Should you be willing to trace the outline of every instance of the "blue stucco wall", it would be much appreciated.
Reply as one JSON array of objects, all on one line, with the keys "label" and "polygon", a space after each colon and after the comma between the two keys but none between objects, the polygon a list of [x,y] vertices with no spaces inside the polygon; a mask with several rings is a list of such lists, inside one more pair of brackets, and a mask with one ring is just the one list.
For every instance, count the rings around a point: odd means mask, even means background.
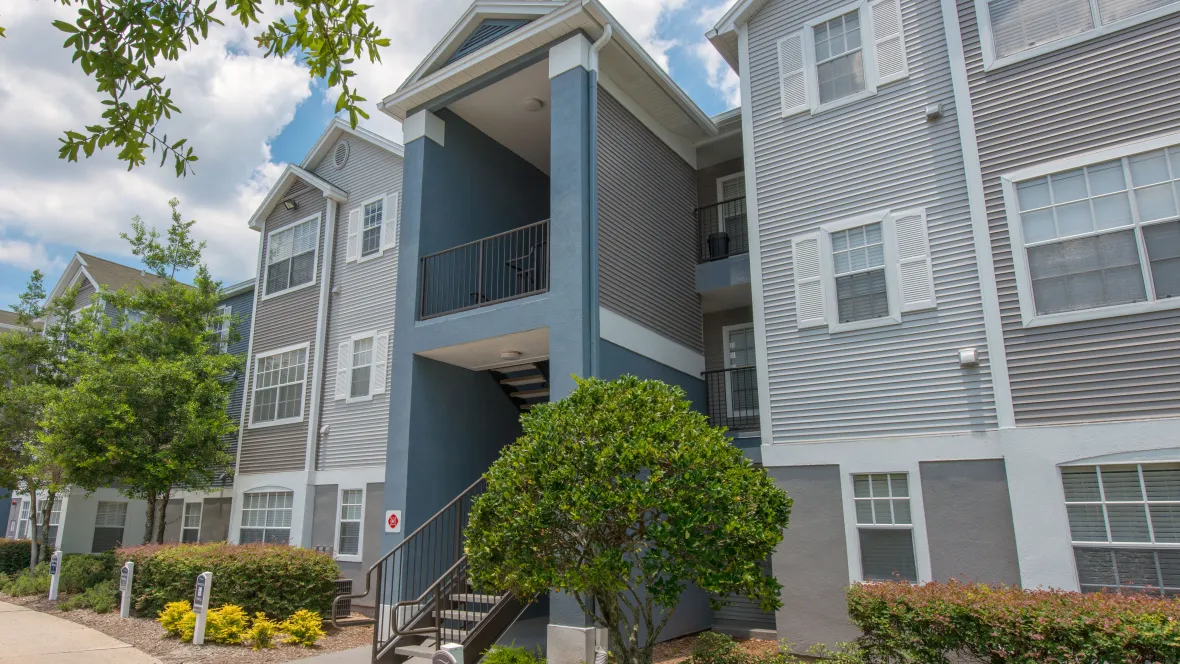
[{"label": "blue stucco wall", "polygon": [[699,377],[694,377],[608,341],[601,339],[601,377],[605,379],[614,379],[626,374],[645,379],[653,379],[679,386],[685,391],[695,410],[706,413],[706,390],[704,381]]},{"label": "blue stucco wall", "polygon": [[0,488],[0,538],[6,537],[6,531],[8,523],[10,517],[11,499],[10,491],[6,489]]},{"label": "blue stucco wall", "polygon": [[419,241],[420,255],[427,255],[549,218],[549,178],[545,174],[450,111],[443,109],[436,114],[446,123],[445,148],[426,152],[426,171],[435,175],[424,181],[421,193],[422,218],[429,221],[422,226]]}]

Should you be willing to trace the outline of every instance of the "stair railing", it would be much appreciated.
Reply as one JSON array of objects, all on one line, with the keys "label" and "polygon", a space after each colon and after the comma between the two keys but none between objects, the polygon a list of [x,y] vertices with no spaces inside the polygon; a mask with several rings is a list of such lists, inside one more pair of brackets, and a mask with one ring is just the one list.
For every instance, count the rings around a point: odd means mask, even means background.
[{"label": "stair railing", "polygon": [[463,559],[464,530],[469,522],[473,501],[486,490],[486,480],[481,477],[372,565],[366,573],[363,591],[334,598],[332,626],[339,627],[335,613],[338,603],[366,598],[375,590],[374,618],[366,621],[347,621],[348,625],[373,624],[373,662],[398,638],[412,633],[432,615],[436,602],[421,602]]}]

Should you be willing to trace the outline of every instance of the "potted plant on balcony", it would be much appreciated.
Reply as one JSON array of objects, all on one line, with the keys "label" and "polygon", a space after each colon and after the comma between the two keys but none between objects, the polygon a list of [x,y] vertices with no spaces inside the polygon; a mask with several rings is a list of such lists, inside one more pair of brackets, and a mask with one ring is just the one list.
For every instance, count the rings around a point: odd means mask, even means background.
[{"label": "potted plant on balcony", "polygon": [[730,238],[726,231],[719,231],[710,234],[707,239],[709,258],[712,259],[722,258],[729,255]]}]

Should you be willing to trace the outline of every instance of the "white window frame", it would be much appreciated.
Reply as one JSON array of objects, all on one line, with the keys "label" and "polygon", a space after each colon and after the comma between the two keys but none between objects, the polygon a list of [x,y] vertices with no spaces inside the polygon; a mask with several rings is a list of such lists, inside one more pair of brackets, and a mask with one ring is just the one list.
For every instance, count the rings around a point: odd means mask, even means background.
[{"label": "white window frame", "polygon": [[[382,257],[388,252],[395,253],[399,243],[400,230],[401,192],[393,192],[367,199],[351,209],[344,219],[346,239],[344,244],[346,263],[362,263]],[[377,251],[368,255],[363,255],[364,217],[364,207],[383,200],[380,230],[379,247]],[[357,215],[358,225],[356,237],[355,256],[350,249],[352,216]]]},{"label": "white window frame", "polygon": [[[126,523],[128,511],[128,501],[98,501],[96,505],[96,519],[94,525],[95,528],[126,528]],[[122,522],[118,525],[99,525],[97,520],[98,508],[107,504],[112,505],[122,505],[119,515]]]},{"label": "white window frame", "polygon": [[[733,332],[737,331],[754,329],[754,324],[751,322],[724,326],[722,328],[723,358],[723,365],[724,369],[745,368],[752,368],[757,371],[756,364],[739,367],[734,366],[729,345],[729,335]],[[728,417],[750,417],[758,415],[758,410],[734,410],[733,405],[734,401],[731,380],[731,372],[725,372],[726,394],[726,408]]]},{"label": "white window frame", "polygon": [[[362,562],[364,550],[364,540],[365,508],[367,497],[366,485],[354,486],[339,485],[338,489],[335,518],[335,529],[333,541],[333,550],[336,560],[347,562]],[[356,491],[361,490],[361,518],[356,522],[360,524],[359,532],[357,554],[341,554],[339,548],[342,520],[343,496],[345,491]]]},{"label": "white window frame", "polygon": [[864,579],[862,567],[859,528],[900,528],[896,526],[863,526],[857,523],[854,484],[853,480],[855,475],[906,474],[910,495],[911,523],[909,527],[912,533],[917,581],[918,585],[933,581],[922,491],[920,469],[917,461],[905,466],[885,465],[878,459],[867,459],[851,464],[840,464],[846,547],[850,583],[875,583]]},{"label": "white window frame", "polygon": [[[182,503],[181,522],[181,536],[180,541],[184,543],[184,534],[186,530],[197,530],[197,537],[193,543],[199,543],[201,524],[203,520],[203,501],[190,501]],[[186,525],[187,512],[189,505],[196,505],[199,507],[197,515],[197,525],[193,527]]]},{"label": "white window frame", "polygon": [[[386,381],[388,381],[390,356],[389,347],[389,339],[393,336],[378,330],[374,330],[354,334],[345,341],[341,341],[337,346],[337,381],[343,378],[346,392],[343,397],[336,391],[334,400],[343,401],[347,404],[360,403],[372,401],[376,395],[386,394]],[[352,375],[354,369],[353,360],[353,349],[357,341],[371,338],[373,342],[370,369],[369,392],[366,396],[353,397],[351,393]],[[379,347],[377,341],[379,337],[386,337],[384,376],[378,376],[377,365],[378,351]],[[348,352],[344,353],[340,348],[347,344]],[[339,374],[345,372],[343,376]]]},{"label": "white window frame", "polygon": [[[286,530],[288,534],[287,546],[295,546],[293,536],[296,529],[298,509],[298,494],[292,489],[275,486],[263,486],[243,491],[241,495],[241,506],[237,511],[237,543],[242,544],[242,531],[246,529],[263,531],[263,540],[259,543],[265,543],[265,534],[267,530]],[[281,494],[290,493],[292,497],[291,516],[291,525],[287,527],[245,526],[245,512],[249,511],[254,512],[259,511],[266,512],[272,509],[279,510],[288,508],[274,508],[264,507],[260,509],[254,508],[246,509],[246,496],[252,494]]]},{"label": "white window frame", "polygon": [[[872,24],[867,2],[858,2],[843,7],[806,22],[803,32],[803,41],[805,80],[811,113],[816,114],[855,102],[876,95],[878,87],[875,44],[872,43]],[[858,21],[861,41],[862,65],[864,71],[865,87],[863,91],[825,103],[819,102],[818,73],[815,52],[815,28],[831,20],[852,12],[858,12]]]},{"label": "white window frame", "polygon": [[[389,213],[389,197],[382,195],[364,201],[359,205],[360,215],[360,226],[358,235],[357,264],[382,257],[384,254],[386,242],[385,233],[386,220]],[[363,252],[365,206],[382,201],[382,213],[378,228],[378,249],[373,253],[366,256]]]},{"label": "white window frame", "polygon": [[[1146,248],[1141,229],[1146,226],[1172,222],[1175,218],[1156,220],[1145,223],[1136,220],[1130,225],[1107,230],[1100,233],[1134,231],[1142,267],[1148,301],[1049,314],[1037,314],[1018,200],[1017,185],[1024,181],[1173,146],[1180,147],[1180,132],[1043,163],[1001,175],[1001,184],[1017,282],[1017,292],[1023,327],[1028,328],[1105,319],[1180,308],[1180,297],[1159,300],[1155,299],[1154,283],[1150,277]],[[1129,173],[1123,169],[1133,217],[1138,218],[1137,206]],[[1053,242],[1066,241],[1069,237],[1057,239]]]},{"label": "white window frame", "polygon": [[51,510],[48,528],[57,530],[53,533],[52,544],[55,548],[59,548],[59,543],[62,535],[61,522],[61,518],[65,508],[65,502],[62,496],[58,495],[55,499]]},{"label": "white window frame", "polygon": [[989,71],[1034,58],[1109,34],[1131,26],[1151,21],[1180,11],[1180,1],[1105,25],[1100,25],[1100,16],[1096,1],[1091,0],[1090,5],[1095,27],[1090,30],[1031,48],[1012,55],[1000,58],[996,56],[993,27],[990,20],[989,0],[975,0],[975,12],[978,24],[983,58],[983,69]]},{"label": "white window frame", "polygon": [[[259,285],[262,301],[296,292],[315,285],[318,280],[318,264],[320,244],[321,213],[317,213],[268,232],[265,250],[262,254],[261,278]],[[292,230],[296,227],[309,222],[314,223],[315,248],[313,252],[312,279],[307,283],[268,294],[267,289],[269,266],[269,252],[274,235]]]},{"label": "white window frame", "polygon": [[207,328],[209,332],[218,334],[220,341],[217,342],[219,352],[227,354],[229,345],[228,341],[230,330],[232,326],[232,306],[228,305],[222,305],[217,308],[217,315],[228,317],[223,319],[222,326],[219,330],[212,323]]},{"label": "white window frame", "polygon": [[21,503],[18,508],[17,522],[16,539],[32,539],[32,528],[31,499],[26,497],[22,499]]},{"label": "white window frame", "polygon": [[[249,420],[248,429],[255,429],[279,426],[302,422],[306,414],[307,390],[308,379],[313,360],[309,348],[309,341],[260,353],[256,353],[252,361],[251,381],[249,392]],[[294,417],[263,422],[254,422],[253,415],[257,389],[258,364],[262,359],[298,350],[306,350],[303,386],[303,398],[300,402],[300,412],[298,417]]]},{"label": "white window frame", "polygon": [[[833,333],[861,330],[901,324],[902,316],[897,273],[899,264],[896,234],[891,214],[887,211],[879,211],[822,225],[820,231],[821,272],[824,288],[825,304],[829,315],[828,330]],[[884,257],[884,269],[888,302],[888,315],[883,317],[845,323],[839,322],[839,312],[831,235],[837,232],[880,222],[882,226]]]},{"label": "white window frame", "polygon": [[[348,397],[345,399],[346,403],[354,403],[372,401],[374,397],[374,384],[376,357],[376,344],[377,330],[353,335],[350,341],[350,352],[347,359],[348,369]],[[369,387],[368,392],[365,396],[355,397],[351,396],[352,375],[355,368],[353,360],[356,342],[365,339],[369,339],[373,341],[371,353]]]},{"label": "white window frame", "polygon": [[[717,232],[727,232],[730,218],[737,219],[740,215],[735,215],[732,217],[726,217],[724,208],[721,204],[725,202],[724,193],[725,184],[746,176],[743,170],[739,172],[716,178],[718,212],[717,217]],[[739,199],[745,197],[744,190]]]}]

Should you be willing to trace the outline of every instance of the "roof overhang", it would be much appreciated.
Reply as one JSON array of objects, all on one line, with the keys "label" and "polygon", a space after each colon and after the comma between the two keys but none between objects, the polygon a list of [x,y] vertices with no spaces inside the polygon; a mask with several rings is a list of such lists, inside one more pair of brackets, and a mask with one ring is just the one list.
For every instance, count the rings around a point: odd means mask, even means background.
[{"label": "roof overhang", "polygon": [[325,197],[341,203],[347,201],[347,192],[298,166],[288,163],[282,174],[271,188],[259,208],[251,217],[249,221],[249,227],[254,230],[261,231],[266,220],[274,209],[281,201],[283,194],[295,179],[301,180],[307,184],[320,190]]},{"label": "roof overhang", "polygon": [[329,152],[342,135],[349,135],[368,142],[392,153],[399,157],[404,157],[404,149],[401,145],[360,127],[352,128],[350,123],[338,117],[334,117],[324,132],[301,163],[299,167],[309,170],[315,167]]},{"label": "roof overhang", "polygon": [[[384,98],[379,105],[382,111],[401,122],[415,109],[426,107],[471,82],[568,35],[583,32],[591,41],[600,38],[607,23],[613,26],[615,36],[603,52],[601,60],[604,69],[627,94],[641,102],[652,94],[662,95],[669,103],[663,105],[668,113],[652,112],[656,119],[692,143],[718,134],[717,126],[620,25],[597,0],[569,0],[564,2],[498,3],[476,3],[408,80],[394,93]],[[544,7],[544,13],[533,21],[496,41],[456,61],[432,70],[432,66],[449,53],[487,15],[479,12],[491,6],[510,6]],[[610,66],[624,61],[611,56],[613,51],[625,58],[640,76],[616,76]]]},{"label": "roof overhang", "polygon": [[769,0],[738,0],[722,17],[715,25],[713,29],[706,33],[706,37],[713,45],[735,72],[739,72],[739,51],[738,28],[747,23]]},{"label": "roof overhang", "polygon": [[220,297],[225,298],[230,297],[254,290],[256,286],[256,278],[252,278],[245,281],[225,287],[220,291]]},{"label": "roof overhang", "polygon": [[96,290],[101,290],[102,286],[86,271],[86,261],[79,253],[75,253],[66,267],[46,302],[52,302],[77,281],[79,275],[85,276],[94,286]]}]

